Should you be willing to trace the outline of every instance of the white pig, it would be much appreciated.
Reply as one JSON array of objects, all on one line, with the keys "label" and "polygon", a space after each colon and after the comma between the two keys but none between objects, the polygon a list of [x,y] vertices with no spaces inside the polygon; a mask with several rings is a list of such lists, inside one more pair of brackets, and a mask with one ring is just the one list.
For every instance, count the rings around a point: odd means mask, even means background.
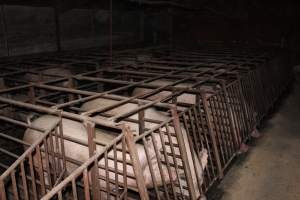
[{"label": "white pig", "polygon": [[[192,94],[183,93],[183,94],[177,97],[177,102],[180,103],[184,103],[193,105],[196,104],[196,95]],[[204,91],[205,91],[205,97],[208,98],[212,95],[214,90],[216,89],[220,89],[220,85],[217,85],[216,88],[210,87],[212,86],[205,86],[200,88]],[[150,89],[138,87],[133,90],[132,96],[133,95],[139,95],[146,94],[152,91],[154,89]],[[154,100],[168,96],[172,93],[168,91],[163,91],[147,98],[150,100]],[[172,82],[168,80],[157,80],[149,83],[156,85],[162,86],[171,84]],[[235,111],[234,112],[231,108],[229,114],[232,120],[234,121],[234,116],[238,116],[238,112],[242,112],[241,110]],[[258,133],[256,128],[254,126],[253,129],[251,133],[250,133],[252,137],[257,137]],[[192,85],[187,83],[182,83],[175,86],[182,87],[189,87]],[[255,118],[256,113],[255,110],[252,116],[252,114],[248,116],[246,120],[251,120]],[[228,103],[233,105],[237,103],[233,102],[231,98],[227,98]],[[249,105],[245,102],[240,102],[243,103],[246,108],[249,109]],[[247,127],[242,127],[243,131]],[[235,108],[240,110],[240,107]]]},{"label": "white pig", "polygon": [[[83,141],[87,143],[87,132],[83,124],[75,121],[63,118],[62,120],[63,130],[63,134],[68,137]],[[83,162],[89,158],[89,152],[87,147],[79,144],[66,140],[64,142],[65,151],[65,155],[70,158]],[[136,144],[139,159],[143,170],[143,174],[145,181],[147,187],[152,187],[152,182],[151,177],[147,174],[150,174],[150,170],[147,161],[145,153],[144,146],[139,144]],[[42,128],[46,129],[51,127],[55,123],[57,123],[58,118],[54,116],[49,115],[45,115],[38,118],[32,122],[32,125]],[[108,144],[116,137],[116,134],[105,130],[96,129],[96,140],[101,141],[101,143]],[[37,131],[31,129],[27,129],[24,135],[23,140],[30,144],[34,143],[40,136],[41,138],[41,133]],[[145,145],[149,150],[150,157],[152,166],[154,166],[154,169],[158,169],[157,158],[154,151],[153,147],[152,140],[149,140]],[[167,182],[174,180],[175,172],[172,172],[169,177],[168,172],[164,165],[162,172]],[[68,174],[75,170],[78,167],[74,164],[67,162],[67,172]],[[127,183],[129,187],[136,188],[136,184],[135,180],[128,178]],[[132,166],[127,165],[127,173],[133,175],[134,175]],[[155,135],[154,139],[159,149],[161,148],[160,138],[159,140]],[[157,182],[161,183],[161,174],[155,174]],[[109,167],[114,168],[114,161],[110,159],[108,163]],[[102,176],[105,176],[105,171],[100,169],[98,173]],[[120,163],[118,165],[118,170],[122,171],[124,166]],[[114,180],[116,175],[110,171],[110,178]],[[122,160],[122,152],[118,152],[117,157]],[[101,150],[103,147],[97,144],[97,150]],[[124,183],[122,176],[119,176],[119,181]],[[104,165],[104,159],[100,159],[100,164]],[[111,151],[108,155],[113,155]]]},{"label": "white pig", "polygon": [[[181,126],[182,133],[187,154],[188,162],[193,181],[195,187],[195,191],[198,198],[200,196],[200,192],[197,186],[197,177],[200,182],[201,187],[203,180],[203,172],[207,164],[207,160],[208,156],[206,148],[200,152],[199,158],[196,153],[193,148],[192,150],[190,147],[186,130]],[[112,105],[116,103],[116,101],[102,98],[100,98],[87,102],[82,105],[81,109],[86,111],[91,110],[104,108],[108,106]],[[167,120],[169,117],[163,112],[159,111],[154,108],[149,108],[145,110],[145,118],[158,120],[163,121]],[[139,106],[136,104],[128,103],[124,105],[109,111],[107,113],[113,115],[125,113]],[[138,124],[129,122],[126,122],[130,127],[137,135],[138,131]],[[149,129],[153,127],[158,124],[146,122],[145,127]],[[133,115],[129,117],[132,119],[138,119],[138,114]],[[177,138],[172,137],[172,143],[177,143]],[[175,132],[173,127],[170,127],[170,134]],[[170,146],[167,146],[167,153],[171,153]],[[165,134],[164,142],[168,141],[168,138]],[[179,171],[180,176],[184,174],[183,170]],[[178,149],[175,149],[175,154],[179,155]],[[150,173],[146,174],[150,176],[147,178],[151,180]],[[176,192],[179,192],[179,188],[176,188]],[[193,161],[194,156],[195,165]],[[166,131],[164,128],[162,131]],[[200,161],[199,159],[200,156]]]},{"label": "white pig", "polygon": [[[85,103],[81,106],[81,110],[85,111],[89,111],[91,110],[105,108],[105,107],[113,105],[117,103],[117,101],[103,98],[98,98],[96,99]],[[153,119],[159,121],[163,121],[167,119],[168,117],[166,113],[157,111],[156,109],[152,108],[146,108],[144,112],[144,117],[147,119]],[[113,116],[119,114],[123,114],[138,107],[138,105],[136,104],[131,103],[127,103],[123,105],[108,111],[106,113]],[[138,123],[126,122],[130,127],[133,132],[134,136],[138,134]],[[157,125],[157,123],[145,122],[145,127],[149,129]],[[131,119],[138,120],[138,114],[135,114],[129,117]]]},{"label": "white pig", "polygon": [[[196,102],[196,95],[192,94],[184,93],[177,97],[177,102],[189,104],[195,104]],[[155,100],[159,98],[165,97],[170,95],[173,93],[170,91],[163,91],[161,92],[156,94],[149,97],[148,99],[151,100]],[[150,89],[137,87],[138,88],[135,88],[132,94],[133,96],[138,95],[145,94],[150,92],[154,89]],[[172,81],[166,80],[157,80],[149,83],[152,84],[160,86],[163,86],[168,85],[173,83]],[[213,91],[213,88],[208,86],[202,86],[201,89],[208,92],[207,93],[206,95],[207,95]],[[189,87],[192,85],[187,83],[186,83],[182,83],[177,85],[176,86],[184,88]]]}]

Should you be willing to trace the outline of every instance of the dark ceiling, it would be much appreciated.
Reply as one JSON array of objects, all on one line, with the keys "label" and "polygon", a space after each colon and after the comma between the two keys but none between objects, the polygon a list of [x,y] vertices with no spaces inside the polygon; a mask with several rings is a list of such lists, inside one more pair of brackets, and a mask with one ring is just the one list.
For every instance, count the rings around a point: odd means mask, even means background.
[{"label": "dark ceiling", "polygon": [[[193,11],[198,12],[209,13],[230,18],[238,18],[242,19],[250,16],[258,16],[273,17],[288,16],[293,17],[298,16],[298,8],[300,8],[300,1],[294,0],[281,0],[277,1],[265,0],[112,0],[113,10],[124,9],[148,9],[169,8]],[[15,5],[46,6],[56,6],[62,12],[75,8],[89,8],[110,9],[110,0],[38,0],[0,0],[0,4]]]}]

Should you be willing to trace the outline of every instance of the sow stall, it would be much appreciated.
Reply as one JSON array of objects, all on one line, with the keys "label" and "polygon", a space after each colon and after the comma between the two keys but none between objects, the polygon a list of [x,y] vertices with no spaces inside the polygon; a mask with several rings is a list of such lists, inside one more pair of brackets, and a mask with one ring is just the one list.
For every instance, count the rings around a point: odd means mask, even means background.
[{"label": "sow stall", "polygon": [[[211,112],[216,114],[206,114],[210,120],[209,124],[213,133],[216,128],[218,143],[230,145],[230,141],[234,140],[226,135],[234,135],[236,144],[240,144],[248,139],[251,132],[255,130],[260,121],[281,94],[290,82],[290,72],[288,64],[279,66],[269,66],[267,61],[274,59],[263,54],[253,55],[245,53],[245,55],[236,53],[233,57],[231,51],[222,56],[227,59],[222,58],[218,61],[218,57],[222,57],[221,53],[215,54],[211,53],[211,57],[207,62],[207,58],[195,58],[191,61],[187,59],[189,52],[182,56],[188,61],[176,61],[164,60],[165,58],[152,59],[148,61],[137,62],[132,64],[134,66],[126,66],[121,69],[108,70],[109,76],[104,79],[86,76],[84,77],[77,76],[78,80],[101,81],[113,84],[135,84],[134,80],[146,76],[155,78],[145,81],[149,83],[154,82],[156,76],[163,74],[167,74],[167,76],[160,78],[168,78],[168,71],[177,71],[173,68],[184,68],[186,71],[179,71],[181,75],[188,72],[189,68],[187,66],[202,64],[202,70],[205,63],[216,67],[222,66],[226,69],[231,67],[235,70],[227,71],[230,76],[224,77],[217,75],[219,82],[219,87],[225,84],[220,93],[220,97],[212,97],[209,105]],[[272,84],[267,84],[263,77],[267,71],[277,73],[276,68],[280,67],[284,69],[281,73],[286,81],[275,94],[269,91],[274,91]],[[172,86],[179,85],[188,79],[181,81],[180,76],[170,76],[171,80],[167,80],[175,84],[169,84],[169,88],[165,87],[161,87],[161,85],[145,84],[139,86],[148,88],[157,89],[153,92],[140,98],[148,98],[162,91],[161,89],[173,92],[181,88]],[[231,161],[238,149],[229,150],[221,144],[218,149],[221,164],[220,177],[224,176],[222,172]],[[170,103],[176,103],[173,98],[165,98]],[[274,82],[276,77],[272,77],[267,81]],[[267,98],[258,99],[258,96],[263,96]],[[96,75],[104,76],[102,72]],[[219,72],[216,68],[212,72]],[[203,74],[203,79],[208,76]],[[127,81],[123,83],[120,79]],[[186,75],[190,77],[191,73]],[[177,56],[172,59],[176,60]]]},{"label": "sow stall", "polygon": [[[238,83],[235,78],[228,76],[226,81],[216,78],[231,72],[237,67],[229,68],[223,72],[224,67],[204,66],[196,66],[188,68],[162,67],[145,67],[146,72],[140,72],[144,66],[139,66],[139,72],[129,66],[117,67],[113,69],[106,69],[99,71],[87,73],[84,75],[78,75],[74,77],[75,83],[73,84],[78,86],[83,82],[92,83],[98,83],[99,86],[90,90],[103,90],[107,93],[124,94],[130,96],[132,89],[142,87],[150,88],[153,90],[147,94],[140,94],[131,96],[130,98],[144,98],[156,95],[156,99],[147,98],[148,100],[157,101],[169,101],[176,104],[179,111],[179,115],[182,126],[186,129],[191,143],[190,145],[194,147],[196,152],[200,153],[199,146],[208,149],[209,155],[209,161],[207,169],[205,171],[205,180],[202,187],[205,192],[218,178],[223,176],[223,172],[236,153],[243,140],[243,134],[248,134],[252,131],[247,130],[247,122],[241,117],[236,117],[234,122],[231,113],[243,115],[244,106],[235,99],[242,98],[238,89],[231,92],[236,96],[230,98],[226,97],[223,88],[226,84],[229,88]],[[182,95],[190,95],[196,100],[192,103],[179,102]],[[175,87],[180,84],[190,84],[198,86],[197,89],[189,89],[185,87]],[[151,82],[159,81],[162,80],[172,82],[166,85],[158,86]],[[233,108],[240,112],[231,112],[230,101],[237,101]],[[170,92],[161,99],[159,95],[166,92]],[[189,108],[185,110],[180,110],[184,107]],[[122,73],[122,77],[117,75]],[[99,112],[103,111],[100,108]],[[103,78],[98,77],[99,75]]]},{"label": "sow stall", "polygon": [[[101,154],[97,156],[98,162],[98,170],[88,172],[93,173],[99,172],[100,186],[96,186],[99,182],[92,179],[97,176],[86,177],[87,172],[85,169],[85,177],[82,183],[75,181],[82,186],[86,196],[90,183],[93,197],[99,190],[101,195],[120,195],[117,191],[129,190],[142,198],[149,196],[161,199],[188,198],[195,199],[203,192],[197,186],[201,180],[194,180],[190,173],[198,173],[199,168],[193,168],[195,161],[196,155],[187,150],[189,143],[183,133],[184,129],[180,125],[176,108],[171,105],[102,93],[97,93],[40,84],[38,85],[34,84],[2,91],[1,94],[14,93],[15,95],[10,98],[1,97],[0,101],[12,107],[18,107],[34,115],[33,123],[44,113],[60,115],[63,121],[67,118],[83,123],[90,122],[96,125],[81,125],[87,128],[87,137],[84,142],[69,135],[62,128],[58,131],[51,128],[44,134],[51,136],[55,135],[55,139],[47,139],[47,136],[35,143],[20,157],[7,149],[2,152],[8,157],[12,157],[9,169],[1,176],[3,191],[10,191],[15,198],[19,197],[26,193],[40,198],[53,187],[59,184],[69,173],[56,175],[59,166],[56,161],[64,156],[62,169],[65,164],[68,171],[68,165],[81,165],[85,160],[78,160],[69,156],[66,147],[69,142],[75,143],[79,146],[86,146],[89,155],[86,156],[86,162],[92,162],[88,158],[93,156],[95,150]],[[119,136],[109,144],[105,144],[95,136],[95,127],[114,133],[111,129],[117,130],[120,122],[128,124],[131,130],[135,127],[136,136],[126,140],[126,148],[120,144],[121,140]],[[99,117],[98,110],[86,111],[86,115],[80,114],[80,104],[100,97],[114,101],[116,104],[101,108],[107,111]],[[42,94],[41,90],[48,91],[50,95],[54,92],[69,93],[73,95],[73,99],[63,99],[64,103],[58,104],[56,100],[47,102],[47,100],[39,101],[37,95]],[[8,123],[34,129],[28,122],[17,118],[17,113],[6,113],[2,110],[0,119]],[[4,141],[10,140],[19,144],[19,150],[26,144],[20,137],[15,137],[13,129],[11,133],[2,134]],[[17,91],[24,93],[24,90],[33,91],[33,96],[28,103],[18,101]],[[154,107],[164,114],[164,120],[147,118],[147,109],[154,109]],[[111,115],[109,111],[128,104],[134,107],[125,112]],[[126,157],[126,172],[132,172],[126,174],[120,160],[125,150],[131,159]],[[41,167],[41,159],[37,159],[40,167],[36,167],[36,160],[31,158],[39,151],[43,158]],[[145,157],[141,164],[140,151],[135,152],[134,148],[143,149]],[[55,147],[48,149],[49,157],[48,161],[44,164],[44,155],[47,159],[47,146],[51,146],[52,141]],[[125,134],[123,130],[116,133],[130,136],[130,132]],[[26,178],[27,184],[15,177]],[[64,191],[58,195],[61,197],[65,195]],[[4,192],[2,197],[10,198]],[[54,170],[49,169],[49,161]],[[56,174],[55,179],[48,174]],[[145,166],[149,168],[145,175]],[[113,149],[118,151],[112,155]],[[22,165],[26,165],[24,173]],[[74,191],[73,195],[80,195]],[[122,196],[128,194],[121,192]],[[56,143],[63,139],[60,144]],[[137,119],[132,116],[137,115]],[[64,123],[59,127],[64,127]],[[159,142],[160,147],[156,146]],[[60,107],[65,109],[56,109]]]},{"label": "sow stall", "polygon": [[[163,166],[167,166],[169,173],[168,177],[172,179],[171,172],[174,167],[177,174],[175,180],[179,180],[183,177],[177,173],[184,171],[183,182],[178,181],[173,185],[163,180],[161,185],[153,184],[152,189],[145,187],[138,190],[132,188],[128,190],[143,194],[148,193],[151,198],[171,199],[184,197],[194,199],[198,197],[199,193],[204,194],[219,178],[223,177],[224,171],[236,155],[242,143],[246,141],[255,127],[272,106],[276,100],[289,83],[290,74],[289,68],[284,68],[278,73],[274,65],[270,65],[272,57],[268,55],[233,52],[229,49],[225,51],[216,51],[206,52],[202,50],[196,52],[186,51],[170,52],[166,50],[157,48],[143,51],[144,55],[151,54],[150,58],[137,59],[135,55],[139,50],[127,51],[120,54],[120,61],[109,68],[103,63],[103,68],[69,77],[56,79],[45,84],[36,84],[20,87],[29,89],[34,98],[30,98],[33,104],[39,104],[55,110],[62,110],[75,113],[81,117],[83,111],[78,107],[85,102],[97,98],[108,98],[119,102],[114,105],[85,112],[84,116],[93,119],[100,116],[110,122],[119,120],[137,124],[137,133],[150,132],[149,135],[135,136],[135,143],[144,145],[148,138],[153,138],[152,132],[167,135],[175,135],[176,141],[171,139],[161,142],[169,147],[159,153],[165,156],[158,165],[161,174],[163,170]],[[54,188],[44,199],[50,198],[56,195],[60,199],[70,187],[79,181],[78,185],[87,186],[91,166],[95,167],[95,162],[104,158],[113,147],[119,145],[111,143],[107,145],[106,149],[86,160],[82,166]],[[193,179],[187,169],[192,165],[197,172],[195,157],[201,158],[201,149],[207,149],[208,155],[208,163],[204,171],[204,181]],[[163,111],[168,114],[169,119],[164,122],[145,119],[145,110],[154,106],[156,110]],[[114,116],[108,112],[130,102],[136,104],[137,108],[121,114]],[[95,183],[85,190],[85,194],[93,195],[100,191],[106,190],[106,196],[116,192],[106,187],[91,191],[93,187],[98,187]],[[177,150],[172,153],[172,148],[181,147],[183,152],[194,149],[195,155],[191,155],[192,161]],[[147,121],[158,125],[156,130],[149,130],[144,127]],[[148,89],[145,94],[134,94],[133,91],[138,88]],[[187,102],[181,101],[187,97],[192,97],[193,101]],[[181,126],[181,131],[175,131],[176,124]],[[187,139],[182,139],[183,135],[182,131],[187,133]],[[154,171],[150,170],[151,178],[155,179]],[[139,114],[137,119],[129,118],[135,114]],[[184,158],[190,166],[184,166]],[[92,146],[100,145],[95,140]],[[259,100],[258,95],[265,97]],[[114,181],[107,181],[104,176],[105,183]],[[146,182],[140,179],[139,183]],[[176,167],[177,156],[179,160]],[[68,81],[67,85],[61,84]],[[127,192],[121,194],[127,195]]]},{"label": "sow stall", "polygon": [[[289,56],[287,51],[283,49],[280,49],[273,47],[271,51],[270,48],[246,48],[239,46],[228,49],[223,47],[217,49],[211,48],[208,50],[207,48],[190,50],[177,48],[171,50],[173,51],[162,51],[157,53],[159,59],[170,62],[171,61],[195,62],[223,64],[238,65],[242,67],[249,68],[249,67],[253,70],[245,70],[240,76],[246,99],[251,99],[253,108],[257,113],[257,121],[260,121],[268,112],[268,111],[285,90],[292,80],[292,74],[291,65],[289,61]],[[258,96],[259,98],[254,98]]]}]

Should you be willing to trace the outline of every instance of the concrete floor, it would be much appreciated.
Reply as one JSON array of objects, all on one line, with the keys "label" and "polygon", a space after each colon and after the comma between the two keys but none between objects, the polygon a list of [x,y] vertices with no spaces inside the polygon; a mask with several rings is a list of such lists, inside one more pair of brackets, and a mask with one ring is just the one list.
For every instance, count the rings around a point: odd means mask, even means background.
[{"label": "concrete floor", "polygon": [[209,198],[209,200],[213,199],[224,200],[300,200],[300,83],[298,82],[291,91],[289,95],[282,102],[278,109],[269,120],[266,121],[264,126],[261,130],[263,136],[250,144],[251,146],[250,152],[245,155],[238,158],[216,190],[214,197]]}]

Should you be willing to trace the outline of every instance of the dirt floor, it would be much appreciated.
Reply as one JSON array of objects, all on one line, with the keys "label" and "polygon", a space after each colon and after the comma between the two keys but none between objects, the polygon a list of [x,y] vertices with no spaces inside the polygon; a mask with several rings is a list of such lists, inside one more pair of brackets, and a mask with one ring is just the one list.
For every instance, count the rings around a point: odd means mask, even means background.
[{"label": "dirt floor", "polygon": [[262,137],[250,143],[251,149],[247,154],[238,158],[226,175],[224,179],[214,192],[215,194],[207,200],[215,199],[213,200],[300,200],[300,82],[294,84],[294,86],[286,98],[281,101],[277,111],[266,121],[261,129]]}]

